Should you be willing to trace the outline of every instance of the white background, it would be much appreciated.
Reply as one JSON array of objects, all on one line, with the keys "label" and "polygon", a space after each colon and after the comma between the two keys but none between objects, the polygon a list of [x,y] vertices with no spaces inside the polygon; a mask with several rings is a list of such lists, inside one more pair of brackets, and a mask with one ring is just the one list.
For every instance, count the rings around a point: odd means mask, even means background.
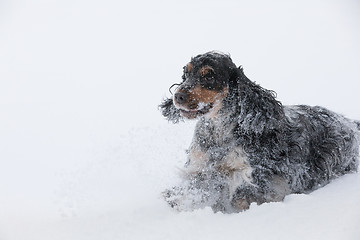
[{"label": "white background", "polygon": [[346,176],[309,195],[291,195],[284,202],[254,206],[247,212],[235,215],[212,214],[210,209],[178,214],[168,208],[159,197],[162,190],[176,182],[177,167],[181,167],[186,157],[184,151],[192,138],[193,123],[172,125],[163,120],[156,107],[164,97],[169,95],[168,86],[181,80],[182,68],[192,56],[212,50],[219,50],[230,54],[237,65],[242,65],[248,77],[264,87],[275,90],[283,104],[298,104],[321,105],[353,119],[360,119],[360,103],[360,4],[357,0],[333,1],[216,1],[212,0],[204,1],[122,1],[108,0],[96,1],[74,0],[1,0],[0,5],[0,240],[56,239],[212,239],[236,237],[250,239],[360,239],[360,178],[358,174]]}]

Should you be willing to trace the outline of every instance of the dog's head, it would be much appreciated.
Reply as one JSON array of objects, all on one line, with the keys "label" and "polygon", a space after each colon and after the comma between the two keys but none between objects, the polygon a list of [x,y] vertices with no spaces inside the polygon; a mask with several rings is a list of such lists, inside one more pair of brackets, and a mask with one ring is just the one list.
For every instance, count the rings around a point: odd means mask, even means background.
[{"label": "dog's head", "polygon": [[217,52],[210,52],[196,56],[184,67],[183,80],[181,84],[174,84],[178,86],[173,97],[165,100],[160,106],[163,115],[170,121],[176,123],[184,118],[191,119],[203,116],[211,118],[217,117],[223,113],[232,114],[232,120],[237,122],[243,131],[253,132],[259,134],[277,128],[284,117],[284,113],[281,103],[277,101],[275,92],[265,89],[248,79],[245,75],[241,67],[237,68],[228,55]]},{"label": "dog's head", "polygon": [[222,106],[222,102],[227,96],[229,92],[229,83],[236,68],[230,57],[228,55],[217,52],[210,52],[194,57],[184,68],[182,79],[184,80],[176,90],[173,99],[175,107],[179,110],[181,115],[186,118],[191,119],[201,116],[206,115],[210,117],[216,116],[219,110]]},{"label": "dog's head", "polygon": [[232,79],[236,78],[238,70],[236,66],[232,61],[229,55],[218,52],[209,52],[195,57],[183,68],[182,84],[179,84],[172,99],[167,99],[160,105],[163,115],[173,122],[176,122],[183,117],[189,119],[193,119],[202,116],[215,117],[222,107],[223,100],[228,96]]}]

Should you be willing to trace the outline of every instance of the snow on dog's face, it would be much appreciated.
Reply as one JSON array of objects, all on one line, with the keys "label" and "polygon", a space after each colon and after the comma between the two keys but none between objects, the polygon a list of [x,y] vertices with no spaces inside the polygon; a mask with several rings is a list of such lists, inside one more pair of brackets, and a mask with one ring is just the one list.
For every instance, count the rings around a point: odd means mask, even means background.
[{"label": "snow on dog's face", "polygon": [[230,75],[228,70],[236,67],[232,62],[229,56],[218,52],[210,52],[202,55],[199,55],[192,59],[184,68],[184,72],[182,77],[183,81],[177,89],[174,95],[174,104],[176,108],[180,110],[181,115],[189,119],[193,119],[197,117],[205,115],[211,117],[215,117],[222,106],[223,99],[228,95],[228,90]]}]

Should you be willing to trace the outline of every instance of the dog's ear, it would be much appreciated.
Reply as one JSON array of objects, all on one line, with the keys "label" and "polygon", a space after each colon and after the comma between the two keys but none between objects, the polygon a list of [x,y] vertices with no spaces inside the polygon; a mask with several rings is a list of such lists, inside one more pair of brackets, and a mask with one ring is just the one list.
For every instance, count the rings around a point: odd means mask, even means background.
[{"label": "dog's ear", "polygon": [[242,67],[238,67],[230,82],[230,93],[231,90],[237,104],[238,119],[237,120],[239,126],[243,131],[250,132],[257,134],[260,134],[278,129],[284,116],[283,108],[280,102],[276,100],[276,93],[273,91],[265,89],[248,79],[244,73]]},{"label": "dog's ear", "polygon": [[241,66],[238,68],[237,69],[235,65],[235,68],[229,68],[230,75],[229,84],[230,89],[235,90],[237,90],[242,76],[243,75],[243,71]]},{"label": "dog's ear", "polygon": [[169,121],[174,123],[178,123],[178,122],[183,120],[183,118],[180,114],[180,111],[174,106],[173,99],[169,98],[167,98],[163,100],[163,101],[159,106],[159,108],[163,116]]},{"label": "dog's ear", "polygon": [[241,83],[245,82],[250,80],[245,76],[242,66],[236,67],[234,64],[234,67],[230,67],[229,72],[230,72],[229,87],[230,92],[235,95],[238,95],[240,90]]}]

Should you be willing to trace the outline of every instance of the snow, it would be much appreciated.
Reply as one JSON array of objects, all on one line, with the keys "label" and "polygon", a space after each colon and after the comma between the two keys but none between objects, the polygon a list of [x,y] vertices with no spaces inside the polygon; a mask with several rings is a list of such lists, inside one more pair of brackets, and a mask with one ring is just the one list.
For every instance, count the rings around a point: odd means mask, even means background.
[{"label": "snow", "polygon": [[230,1],[137,1],[131,2],[107,0],[103,1],[65,0],[42,1],[4,0],[0,4],[0,240],[53,239],[228,239],[232,238],[259,239],[360,239],[360,174],[347,175],[308,195],[289,195],[284,202],[254,205],[246,212],[231,215],[215,214],[209,209],[178,213],[169,208],[160,197],[162,191],[178,181],[177,175],[186,160],[185,150],[190,145],[195,122],[169,124],[161,117],[157,107],[172,84],[181,81],[182,68],[193,55],[212,50],[228,51],[236,64],[242,64],[248,77],[267,88],[276,90],[279,99],[285,104],[304,104],[325,106],[350,118],[359,120],[360,54],[360,4],[356,1]]}]

